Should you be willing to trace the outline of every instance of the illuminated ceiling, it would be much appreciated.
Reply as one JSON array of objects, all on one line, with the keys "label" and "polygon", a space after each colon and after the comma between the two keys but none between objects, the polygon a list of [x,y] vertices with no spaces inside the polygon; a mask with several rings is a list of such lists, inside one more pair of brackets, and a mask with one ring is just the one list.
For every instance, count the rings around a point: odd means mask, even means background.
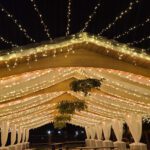
[{"label": "illuminated ceiling", "polygon": [[[0,121],[5,120],[25,128],[35,128],[53,121],[54,116],[57,115],[56,105],[58,101],[69,99],[85,99],[89,108],[86,111],[76,112],[70,123],[83,126],[100,123],[104,121],[109,121],[114,118],[123,120],[127,114],[134,113],[139,114],[145,117],[150,114],[150,69],[149,71],[150,58],[148,55],[139,53],[125,45],[116,44],[104,39],[99,39],[94,36],[90,36],[84,33],[76,37],[74,36],[68,40],[63,41],[52,44],[47,43],[33,48],[31,47],[23,51],[15,52],[12,54],[8,54],[0,57],[1,70],[0,75],[1,75],[0,86]],[[92,91],[89,96],[85,97],[83,93],[75,93],[69,90],[69,83],[75,79],[81,79],[84,78],[98,78],[96,79],[104,78],[106,79],[102,84],[101,88],[93,90]]]}]

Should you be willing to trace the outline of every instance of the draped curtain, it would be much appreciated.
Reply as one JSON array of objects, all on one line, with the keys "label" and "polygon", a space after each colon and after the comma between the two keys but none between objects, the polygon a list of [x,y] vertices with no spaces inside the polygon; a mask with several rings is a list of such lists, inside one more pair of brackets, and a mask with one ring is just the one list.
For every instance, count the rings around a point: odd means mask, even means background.
[{"label": "draped curtain", "polygon": [[126,117],[126,121],[129,127],[131,133],[134,139],[135,143],[139,143],[140,139],[141,139],[142,131],[142,117],[139,115],[133,114],[128,115]]},{"label": "draped curtain", "polygon": [[90,135],[88,127],[85,127],[85,128],[87,139],[90,139]]},{"label": "draped curtain", "polygon": [[16,140],[16,125],[14,124],[12,125],[11,126],[11,145],[14,145]]},{"label": "draped curtain", "polygon": [[25,138],[26,140],[24,141],[28,142],[29,138],[29,129],[26,129],[26,133],[25,131],[26,135],[25,137],[27,138]]},{"label": "draped curtain", "polygon": [[102,136],[102,126],[98,125],[96,125],[96,134],[98,139],[101,140]]},{"label": "draped curtain", "polygon": [[112,127],[115,133],[117,140],[118,141],[122,141],[123,131],[123,121],[122,121],[115,119],[112,121]]},{"label": "draped curtain", "polygon": [[21,143],[22,135],[22,128],[20,126],[18,129],[18,143]]},{"label": "draped curtain", "polygon": [[23,143],[25,142],[26,134],[26,129],[24,127],[23,132],[22,144]]},{"label": "draped curtain", "polygon": [[95,128],[92,126],[89,127],[91,138],[92,139],[96,138],[95,137]]},{"label": "draped curtain", "polygon": [[103,122],[102,125],[103,132],[104,134],[105,140],[109,140],[110,139],[111,129],[111,123],[109,122]]},{"label": "draped curtain", "polygon": [[3,121],[1,125],[1,141],[2,147],[5,147],[8,137],[9,127],[9,122],[5,121]]}]

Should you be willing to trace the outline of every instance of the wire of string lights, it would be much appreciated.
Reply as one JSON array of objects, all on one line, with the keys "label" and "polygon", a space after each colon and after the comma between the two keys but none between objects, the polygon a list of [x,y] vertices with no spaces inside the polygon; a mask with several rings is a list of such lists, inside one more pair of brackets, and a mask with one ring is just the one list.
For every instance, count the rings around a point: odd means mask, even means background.
[{"label": "wire of string lights", "polygon": [[70,19],[71,13],[71,0],[68,0],[68,5],[67,10],[68,8],[67,17],[67,24],[66,35],[67,37],[70,33],[70,27],[71,17]]},{"label": "wire of string lights", "polygon": [[143,27],[145,24],[150,22],[150,18],[147,18],[143,23],[130,27],[128,30],[123,33],[113,37],[113,39],[118,39],[124,36],[129,34],[130,32],[135,30],[140,27]]},{"label": "wire of string lights", "polygon": [[134,5],[139,3],[140,1],[141,0],[136,0],[134,1],[129,3],[129,5],[123,12],[122,10],[119,16],[116,16],[116,17],[112,23],[108,24],[108,26],[107,27],[102,29],[100,32],[99,34],[98,32],[98,35],[102,35],[105,31],[109,30],[111,27],[115,25],[117,21],[123,18],[123,16],[130,12],[133,8]]},{"label": "wire of string lights", "polygon": [[85,22],[84,26],[80,31],[80,32],[84,32],[88,27],[89,24],[92,20],[95,15],[96,15],[97,11],[101,4],[100,2],[102,1],[100,0],[99,1],[97,4],[94,8],[93,12],[88,16],[88,20]]},{"label": "wire of string lights", "polygon": [[38,8],[35,2],[35,0],[30,0],[33,5],[34,9],[37,13],[40,19],[40,22],[44,29],[44,31],[49,39],[50,40],[52,41],[51,35],[49,34],[49,30],[43,19],[43,17]]},{"label": "wire of string lights", "polygon": [[0,40],[5,43],[11,45],[11,47],[20,47],[18,45],[13,43],[13,42],[6,39],[4,37],[0,36]]},{"label": "wire of string lights", "polygon": [[142,39],[135,41],[131,42],[133,43],[128,43],[128,45],[136,45],[141,43],[146,40],[149,40],[150,39],[150,35],[148,36],[142,38]]},{"label": "wire of string lights", "polygon": [[26,30],[19,22],[15,17],[11,14],[0,4],[0,10],[5,13],[7,17],[11,19],[13,22],[14,23],[16,24],[20,31],[24,34],[26,38],[30,40],[30,42],[37,42],[31,37],[30,37]]}]

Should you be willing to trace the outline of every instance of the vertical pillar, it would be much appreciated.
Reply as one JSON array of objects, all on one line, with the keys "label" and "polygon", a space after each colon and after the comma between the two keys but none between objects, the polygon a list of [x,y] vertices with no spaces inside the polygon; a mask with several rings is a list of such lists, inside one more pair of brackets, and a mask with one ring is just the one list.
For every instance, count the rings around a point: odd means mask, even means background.
[{"label": "vertical pillar", "polygon": [[17,125],[13,124],[11,126],[11,145],[9,146],[9,150],[15,150],[16,149],[16,145],[14,145],[16,141],[16,126]]},{"label": "vertical pillar", "polygon": [[22,146],[21,142],[22,136],[22,127],[18,127],[18,136],[17,141],[16,150],[22,150]]},{"label": "vertical pillar", "polygon": [[23,129],[22,142],[22,148],[23,150],[26,149],[25,136],[26,138],[26,129],[24,127]]},{"label": "vertical pillar", "polygon": [[130,150],[147,150],[147,145],[143,143],[140,143],[140,141],[142,133],[142,116],[135,114],[130,114],[126,116],[126,121],[128,125],[132,135],[135,142],[135,143],[130,144]]},{"label": "vertical pillar", "polygon": [[123,131],[123,121],[115,119],[113,120],[112,121],[112,127],[116,136],[117,140],[118,141],[114,142],[114,146],[119,148],[121,150],[126,150],[126,143],[122,141]]},{"label": "vertical pillar", "polygon": [[[112,147],[113,146],[113,142],[108,139],[110,139],[111,131],[111,123],[109,122],[103,122],[102,126],[105,139],[103,142],[103,146],[106,147]],[[103,149],[106,150],[111,150],[109,148],[105,148],[107,149]]]},{"label": "vertical pillar", "polygon": [[1,140],[2,148],[5,150],[9,149],[7,148],[9,147],[5,147],[5,146],[7,142],[9,130],[9,122],[5,121],[2,121],[1,128]]},{"label": "vertical pillar", "polygon": [[90,144],[90,139],[91,135],[90,134],[89,127],[86,126],[85,128],[87,139],[85,140],[86,144],[86,146],[88,146],[89,148]]},{"label": "vertical pillar", "polygon": [[103,145],[103,141],[101,140],[102,138],[102,126],[99,124],[98,123],[95,127],[97,138],[96,143],[96,147],[102,147]]},{"label": "vertical pillar", "polygon": [[90,146],[92,147],[96,147],[96,140],[95,139],[96,135],[96,131],[95,126],[90,126],[91,138]]},{"label": "vertical pillar", "polygon": [[29,139],[29,129],[26,129],[25,132],[25,138],[26,144],[26,148],[29,148],[29,141],[28,143]]}]

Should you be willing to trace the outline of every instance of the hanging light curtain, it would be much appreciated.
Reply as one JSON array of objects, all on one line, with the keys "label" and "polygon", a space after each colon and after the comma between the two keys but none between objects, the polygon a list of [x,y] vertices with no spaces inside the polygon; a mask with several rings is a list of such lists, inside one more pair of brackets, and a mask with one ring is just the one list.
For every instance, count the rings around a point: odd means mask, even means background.
[{"label": "hanging light curtain", "polygon": [[115,119],[112,121],[112,127],[115,133],[117,140],[118,141],[122,141],[123,131],[123,121],[122,121]]},{"label": "hanging light curtain", "polygon": [[11,126],[11,145],[14,145],[16,140],[16,126],[17,125],[13,124]]},{"label": "hanging light curtain", "polygon": [[95,130],[96,128],[96,134],[98,139],[101,140],[102,136],[102,127],[99,123],[98,126],[97,124]]},{"label": "hanging light curtain", "polygon": [[5,121],[3,121],[1,125],[1,141],[2,147],[5,147],[8,137],[9,129],[9,122]]},{"label": "hanging light curtain", "polygon": [[109,122],[103,122],[102,125],[103,132],[104,134],[105,140],[109,140],[110,139],[111,129],[111,123]]},{"label": "hanging light curtain", "polygon": [[135,143],[139,143],[139,142],[141,138],[142,132],[142,117],[139,115],[133,114],[128,115],[126,117],[126,121],[128,125],[132,135],[134,139]]},{"label": "hanging light curtain", "polygon": [[22,128],[20,126],[18,129],[18,143],[21,143],[22,135]]}]

